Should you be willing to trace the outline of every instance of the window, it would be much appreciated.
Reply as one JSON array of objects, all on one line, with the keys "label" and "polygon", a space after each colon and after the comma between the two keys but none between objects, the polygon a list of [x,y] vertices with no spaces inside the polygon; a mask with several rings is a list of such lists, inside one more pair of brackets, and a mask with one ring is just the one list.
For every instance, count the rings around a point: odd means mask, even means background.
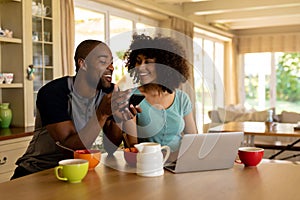
[{"label": "window", "polygon": [[94,39],[98,40],[105,41],[105,31],[104,33],[105,27],[105,17],[104,13],[92,11],[92,10],[87,9],[79,7],[75,7],[74,13],[75,15],[75,31],[76,35],[75,40],[75,48],[82,41],[86,39]]},{"label": "window", "polygon": [[278,52],[274,53],[268,52],[262,53],[247,53],[243,55],[244,86],[244,90],[242,94],[245,107],[249,109],[253,108],[259,110],[263,110],[275,106],[277,115],[283,111],[283,110],[299,112],[300,110],[300,91],[299,87],[300,73],[300,53],[288,53]]},{"label": "window", "polygon": [[114,59],[114,64],[115,70],[113,74],[113,82],[116,82],[125,74],[124,63],[122,59],[125,51],[127,50],[131,41],[133,31],[137,31],[138,33],[147,32],[147,28],[152,28],[157,26],[158,22],[154,20],[137,15],[118,9],[98,3],[90,1],[84,0],[75,0],[75,48],[82,41],[86,39],[95,39],[105,41],[109,46],[111,48]]},{"label": "window", "polygon": [[196,119],[198,130],[202,132],[201,128],[205,124],[209,123],[210,121],[208,114],[208,111],[214,109],[218,107],[224,107],[224,85],[223,87],[224,79],[224,42],[213,39],[208,37],[201,34],[197,34],[198,30],[195,30],[196,33],[194,39],[194,77],[196,97]]},{"label": "window", "polygon": [[115,76],[114,77],[114,81],[117,82],[125,73],[125,71],[123,59],[124,52],[126,51],[130,44],[133,31],[133,21],[131,20],[120,17],[115,16],[110,14],[109,19],[109,27],[110,43],[110,47],[113,53],[115,70],[114,72]]}]

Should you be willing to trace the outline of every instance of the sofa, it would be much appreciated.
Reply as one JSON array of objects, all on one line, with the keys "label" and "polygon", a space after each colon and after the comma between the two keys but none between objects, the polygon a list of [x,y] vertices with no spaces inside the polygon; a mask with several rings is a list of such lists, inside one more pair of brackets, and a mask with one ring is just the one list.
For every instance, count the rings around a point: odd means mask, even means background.
[{"label": "sofa", "polygon": [[286,123],[296,123],[300,121],[300,113],[288,111],[283,111],[279,114],[276,114],[275,108],[270,108],[265,110],[259,111],[253,109],[249,110],[246,110],[245,108],[238,106],[232,106],[232,105],[225,108],[219,108],[216,110],[212,110],[208,112],[208,114],[211,120],[211,123],[215,124],[227,123],[231,121],[258,121],[265,122],[268,117],[268,110],[272,109],[273,111],[273,119],[275,122]]}]

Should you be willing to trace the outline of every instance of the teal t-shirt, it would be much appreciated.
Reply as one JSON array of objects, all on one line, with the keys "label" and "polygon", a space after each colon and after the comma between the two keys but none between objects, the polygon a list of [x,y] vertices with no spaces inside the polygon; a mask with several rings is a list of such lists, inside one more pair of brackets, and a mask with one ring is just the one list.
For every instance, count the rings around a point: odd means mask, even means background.
[{"label": "teal t-shirt", "polygon": [[[179,148],[183,130],[184,130],[185,124],[183,117],[190,113],[192,110],[192,106],[191,101],[188,95],[184,92],[180,90],[176,90],[174,100],[171,106],[167,109],[158,109],[153,106],[145,99],[139,104],[143,112],[137,114],[137,126],[139,142],[156,142],[162,145],[166,145],[170,147],[172,152],[178,150]],[[141,93],[138,90],[134,93]]]}]

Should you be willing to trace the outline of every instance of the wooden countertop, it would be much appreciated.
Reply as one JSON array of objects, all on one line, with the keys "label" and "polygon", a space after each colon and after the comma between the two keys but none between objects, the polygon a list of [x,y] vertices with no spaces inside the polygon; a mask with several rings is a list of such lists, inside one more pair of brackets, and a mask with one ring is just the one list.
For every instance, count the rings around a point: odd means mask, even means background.
[{"label": "wooden countertop", "polygon": [[19,138],[22,137],[29,136],[33,135],[34,127],[24,127],[20,128],[12,128],[0,129],[0,141],[11,139]]},{"label": "wooden countertop", "polygon": [[293,200],[299,198],[300,167],[299,163],[285,161],[265,160],[256,167],[245,167],[240,164],[235,164],[233,168],[229,169],[187,173],[177,174],[173,174],[165,170],[164,176],[150,178],[138,176],[130,171],[124,161],[122,152],[117,152],[112,160],[108,161],[104,154],[101,159],[101,163],[94,170],[90,171],[81,183],[70,184],[56,179],[53,169],[46,170],[41,172],[0,184],[0,193],[1,199],[8,199],[12,200],[17,199],[27,200],[36,199],[75,199],[86,200],[93,199],[110,200],[115,199],[124,200],[128,199],[132,200],[136,199],[151,200],[163,200],[170,199],[174,200],[191,199],[210,199],[219,200],[228,199],[232,200],[277,199]]}]

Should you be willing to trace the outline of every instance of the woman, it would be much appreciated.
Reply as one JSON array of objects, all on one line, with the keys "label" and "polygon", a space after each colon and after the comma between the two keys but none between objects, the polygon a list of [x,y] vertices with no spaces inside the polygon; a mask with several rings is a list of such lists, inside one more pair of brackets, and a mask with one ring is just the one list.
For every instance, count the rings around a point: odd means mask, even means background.
[{"label": "woman", "polygon": [[133,40],[128,51],[125,54],[126,61],[126,66],[131,75],[136,81],[141,83],[141,86],[136,89],[133,93],[145,95],[145,99],[139,104],[142,112],[137,114],[132,120],[127,121],[124,125],[124,129],[127,134],[131,145],[138,143],[147,141],[160,143],[162,145],[168,145],[173,153],[179,149],[182,134],[198,133],[192,112],[192,105],[189,96],[184,92],[178,89],[181,83],[184,83],[189,77],[189,66],[185,58],[185,53],[182,47],[176,41],[169,37],[163,37],[159,36],[154,38],[142,34],[133,36]]}]

